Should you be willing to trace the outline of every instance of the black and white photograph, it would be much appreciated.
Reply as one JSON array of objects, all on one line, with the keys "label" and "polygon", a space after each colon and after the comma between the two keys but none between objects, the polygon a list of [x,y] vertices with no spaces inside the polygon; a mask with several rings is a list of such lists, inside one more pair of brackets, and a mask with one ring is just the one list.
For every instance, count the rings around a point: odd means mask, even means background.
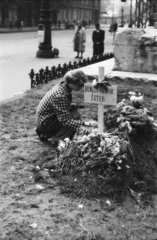
[{"label": "black and white photograph", "polygon": [[157,240],[157,0],[0,0],[0,240]]}]

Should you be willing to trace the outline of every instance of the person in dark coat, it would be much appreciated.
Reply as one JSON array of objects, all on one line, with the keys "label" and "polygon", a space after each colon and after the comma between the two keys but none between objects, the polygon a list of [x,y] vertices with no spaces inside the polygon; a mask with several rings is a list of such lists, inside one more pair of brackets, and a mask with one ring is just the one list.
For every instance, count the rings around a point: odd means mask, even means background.
[{"label": "person in dark coat", "polygon": [[116,21],[113,23],[112,31],[113,29],[113,41],[115,41],[116,35],[116,33],[118,29],[118,25]]},{"label": "person in dark coat", "polygon": [[93,47],[93,56],[97,56],[103,54],[104,52],[104,43],[105,35],[105,31],[100,29],[100,25],[98,24],[95,25],[96,30],[94,30],[92,35]]}]

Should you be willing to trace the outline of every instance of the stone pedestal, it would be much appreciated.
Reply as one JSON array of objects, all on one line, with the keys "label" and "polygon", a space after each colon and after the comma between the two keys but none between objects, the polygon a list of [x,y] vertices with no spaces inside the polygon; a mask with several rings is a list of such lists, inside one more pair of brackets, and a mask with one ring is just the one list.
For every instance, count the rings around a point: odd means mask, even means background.
[{"label": "stone pedestal", "polygon": [[155,29],[148,29],[144,30],[138,29],[127,29],[120,33],[119,33],[115,42],[114,51],[115,62],[114,65],[114,70],[132,72],[149,73],[153,73],[157,74],[157,30]]}]

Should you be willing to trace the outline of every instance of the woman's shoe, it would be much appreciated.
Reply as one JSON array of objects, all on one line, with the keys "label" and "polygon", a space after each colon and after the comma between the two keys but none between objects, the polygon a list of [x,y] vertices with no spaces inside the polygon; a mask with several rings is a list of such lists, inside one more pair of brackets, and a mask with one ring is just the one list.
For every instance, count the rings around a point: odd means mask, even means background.
[{"label": "woman's shoe", "polygon": [[39,133],[39,137],[40,141],[44,142],[48,142],[48,138],[45,136],[47,135],[45,135],[41,133],[40,135]]},{"label": "woman's shoe", "polygon": [[80,58],[81,59],[83,59],[82,55]]},{"label": "woman's shoe", "polygon": [[77,58],[79,58],[79,56],[74,57]]},{"label": "woman's shoe", "polygon": [[48,139],[46,135],[42,133],[39,129],[36,128],[36,132],[39,137],[40,141],[44,142],[48,142]]}]

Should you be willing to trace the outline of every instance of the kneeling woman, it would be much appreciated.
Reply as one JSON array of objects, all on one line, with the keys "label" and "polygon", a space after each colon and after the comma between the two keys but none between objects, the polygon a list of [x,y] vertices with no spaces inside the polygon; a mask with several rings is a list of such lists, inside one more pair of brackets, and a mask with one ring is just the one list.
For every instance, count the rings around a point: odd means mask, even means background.
[{"label": "kneeling woman", "polygon": [[80,70],[76,70],[74,71],[70,71],[65,74],[64,79],[66,81],[57,84],[49,90],[40,102],[37,108],[36,115],[36,127],[37,125],[36,131],[41,141],[47,141],[51,137],[53,141],[57,146],[58,141],[67,138],[72,139],[77,130],[80,126],[86,124],[81,119],[80,113],[77,110],[77,105],[72,103],[72,91],[78,91],[83,87],[85,82],[87,82],[87,76]]}]

